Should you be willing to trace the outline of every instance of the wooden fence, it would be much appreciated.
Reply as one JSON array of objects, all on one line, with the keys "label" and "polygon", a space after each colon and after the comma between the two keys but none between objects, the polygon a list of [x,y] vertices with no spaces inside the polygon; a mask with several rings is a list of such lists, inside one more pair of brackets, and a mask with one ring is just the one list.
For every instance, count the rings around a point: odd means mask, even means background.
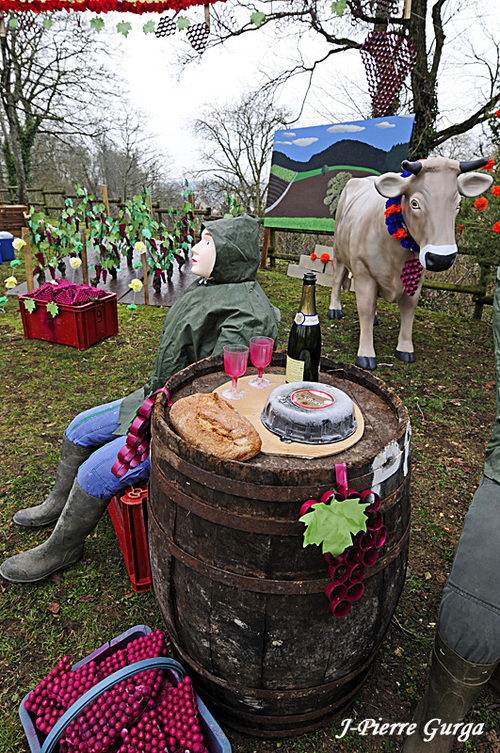
[{"label": "wooden fence", "polygon": [[[492,305],[493,301],[492,291],[494,275],[498,263],[494,260],[476,260],[478,271],[477,279],[471,284],[462,284],[437,280],[424,280],[423,287],[427,289],[471,295],[474,306],[473,319],[481,320],[484,305]],[[53,212],[62,210],[66,198],[78,200],[76,195],[68,193],[63,189],[30,188],[28,192],[28,200],[30,205],[40,209],[49,215]],[[261,266],[274,266],[276,259],[283,259],[289,261],[298,261],[298,256],[284,252],[278,245],[278,232],[319,235],[311,231],[288,230],[282,231],[272,228],[266,228],[264,232],[264,240]],[[108,196],[106,186],[102,186],[102,198],[96,197],[95,203],[105,203],[110,213],[113,206],[118,210],[126,207],[124,199],[120,197],[114,198]],[[17,202],[17,188],[8,186],[0,189],[0,203],[13,204]],[[151,208],[158,219],[168,227],[168,215],[171,207],[162,207],[160,202],[151,202]],[[206,218],[217,219],[216,215],[212,214],[211,207],[203,210],[194,210],[200,219]],[[466,250],[459,249],[459,254],[469,255]],[[167,220],[162,219],[166,214]]]},{"label": "wooden fence", "polygon": [[[464,284],[435,280],[424,280],[423,288],[433,290],[458,293],[470,295],[474,304],[473,318],[481,321],[484,305],[493,305],[493,297],[492,293],[494,284],[496,269],[499,263],[495,260],[485,259],[480,260],[474,259],[478,267],[477,279],[472,284]],[[278,233],[297,233],[315,235],[327,235],[311,231],[304,231],[292,230],[280,231],[274,228],[265,228],[262,259],[262,266],[274,266],[276,258],[287,261],[297,261],[299,256],[289,254],[281,248],[278,242]],[[459,248],[458,253],[463,256],[471,256],[466,250]]]},{"label": "wooden fence", "polygon": [[[80,201],[76,194],[67,192],[63,189],[29,188],[28,192],[28,205],[42,211],[49,216],[55,212],[60,212],[64,207],[65,199],[69,198],[75,201]],[[102,196],[95,196],[93,203],[104,203],[109,213],[113,214],[127,206],[123,197],[109,197],[106,186],[101,186]],[[0,204],[17,204],[17,187],[8,186],[0,189]],[[158,220],[168,226],[168,215],[171,207],[162,207],[160,202],[151,202],[151,208]],[[195,214],[205,217],[215,218],[210,208],[202,210],[195,210]]]}]

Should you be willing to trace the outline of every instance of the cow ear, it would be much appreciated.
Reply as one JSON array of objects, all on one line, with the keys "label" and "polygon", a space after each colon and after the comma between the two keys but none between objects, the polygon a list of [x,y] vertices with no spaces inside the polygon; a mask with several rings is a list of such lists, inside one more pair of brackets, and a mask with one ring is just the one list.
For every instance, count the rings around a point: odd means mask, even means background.
[{"label": "cow ear", "polygon": [[377,191],[383,196],[387,198],[392,198],[401,195],[404,191],[404,189],[407,184],[407,179],[401,177],[401,175],[397,173],[388,172],[377,177],[374,182]]},{"label": "cow ear", "polygon": [[472,172],[459,175],[457,181],[459,193],[463,196],[468,197],[475,197],[487,190],[491,185],[494,179],[489,175]]}]

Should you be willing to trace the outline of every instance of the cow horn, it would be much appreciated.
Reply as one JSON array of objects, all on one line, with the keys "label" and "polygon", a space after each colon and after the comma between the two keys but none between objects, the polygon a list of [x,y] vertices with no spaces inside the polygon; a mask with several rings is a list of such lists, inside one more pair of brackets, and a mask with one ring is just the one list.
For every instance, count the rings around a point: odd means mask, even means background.
[{"label": "cow horn", "polygon": [[484,158],[480,158],[472,161],[462,162],[459,163],[460,171],[462,173],[469,172],[484,167],[488,163],[488,159]]},{"label": "cow horn", "polygon": [[418,161],[414,162],[410,162],[405,159],[401,164],[402,169],[411,173],[416,176],[420,171],[422,167],[422,162]]}]

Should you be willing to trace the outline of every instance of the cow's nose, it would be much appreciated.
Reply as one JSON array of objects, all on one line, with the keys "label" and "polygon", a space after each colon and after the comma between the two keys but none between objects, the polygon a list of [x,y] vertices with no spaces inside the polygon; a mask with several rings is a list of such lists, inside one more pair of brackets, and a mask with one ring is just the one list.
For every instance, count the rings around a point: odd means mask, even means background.
[{"label": "cow's nose", "polygon": [[452,254],[445,256],[435,254],[431,253],[427,253],[425,259],[426,257],[426,269],[433,272],[437,272],[444,271],[448,269],[452,266],[455,261],[457,254]]},{"label": "cow's nose", "polygon": [[457,254],[457,249],[456,245],[440,246],[427,245],[422,248],[420,252],[420,262],[425,269],[434,272],[439,272],[449,269],[455,261]]}]

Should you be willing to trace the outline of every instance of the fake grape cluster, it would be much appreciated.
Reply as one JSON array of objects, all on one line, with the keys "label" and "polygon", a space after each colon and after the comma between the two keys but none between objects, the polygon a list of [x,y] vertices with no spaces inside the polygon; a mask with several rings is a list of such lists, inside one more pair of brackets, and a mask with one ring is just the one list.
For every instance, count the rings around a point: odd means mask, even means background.
[{"label": "fake grape cluster", "polygon": [[380,497],[371,491],[363,497],[363,502],[371,503],[365,509],[367,531],[361,531],[353,537],[353,543],[339,555],[334,558],[329,552],[324,555],[327,563],[330,582],[325,590],[326,595],[329,600],[329,608],[333,615],[338,618],[343,617],[349,613],[353,603],[360,599],[364,592],[363,579],[368,568],[372,567],[378,559],[379,550],[385,542],[387,535],[387,529],[383,522],[383,516],[379,509],[380,503]]},{"label": "fake grape cluster", "polygon": [[[60,753],[208,753],[199,723],[199,716],[191,679],[187,676],[175,686],[165,680],[161,670],[151,669],[137,674],[116,684],[104,693],[67,726],[59,742]],[[136,662],[165,655],[165,637],[163,631],[158,630],[136,639],[100,662],[91,661],[73,670],[68,657],[63,657],[58,663],[29,695],[24,705],[26,710],[36,717],[35,724],[39,731],[48,735],[58,720],[77,699],[99,682],[120,669]]]}]

